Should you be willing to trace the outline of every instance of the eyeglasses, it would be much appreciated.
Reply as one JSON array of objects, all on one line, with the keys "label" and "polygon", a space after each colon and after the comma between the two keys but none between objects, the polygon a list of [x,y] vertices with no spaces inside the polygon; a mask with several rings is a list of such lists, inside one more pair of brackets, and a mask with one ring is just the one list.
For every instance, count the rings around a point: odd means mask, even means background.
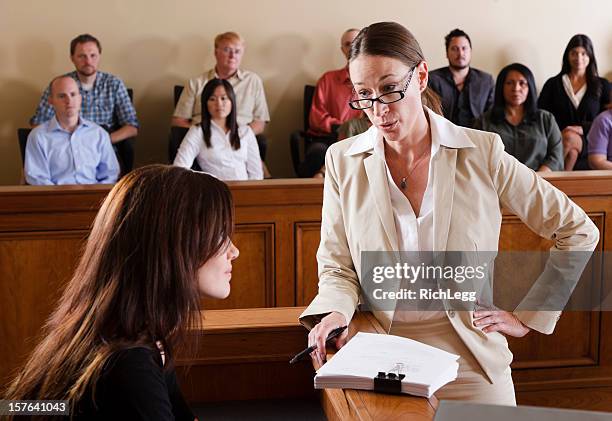
[{"label": "eyeglasses", "polygon": [[367,109],[373,107],[375,101],[377,101],[383,104],[389,104],[400,101],[405,97],[405,93],[411,81],[412,77],[414,73],[415,67],[413,67],[409,72],[403,79],[409,76],[405,86],[402,90],[389,92],[381,95],[375,98],[370,98],[358,99],[349,101],[349,106],[353,109],[358,110],[362,110]]},{"label": "eyeglasses", "polygon": [[242,53],[242,50],[239,48],[224,47],[219,49],[224,53],[228,55],[232,53],[235,55],[238,55]]}]

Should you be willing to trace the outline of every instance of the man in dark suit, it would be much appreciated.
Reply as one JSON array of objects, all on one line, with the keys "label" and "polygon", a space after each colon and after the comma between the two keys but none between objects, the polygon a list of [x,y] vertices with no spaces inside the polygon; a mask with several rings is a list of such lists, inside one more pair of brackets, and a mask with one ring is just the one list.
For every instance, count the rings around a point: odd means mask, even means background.
[{"label": "man in dark suit", "polygon": [[493,77],[486,72],[470,67],[472,46],[469,36],[463,31],[459,29],[454,29],[445,37],[446,53],[450,66],[433,70],[429,75],[429,85],[441,96],[443,110],[445,117],[460,126],[471,127],[476,119],[492,106],[495,87]]}]

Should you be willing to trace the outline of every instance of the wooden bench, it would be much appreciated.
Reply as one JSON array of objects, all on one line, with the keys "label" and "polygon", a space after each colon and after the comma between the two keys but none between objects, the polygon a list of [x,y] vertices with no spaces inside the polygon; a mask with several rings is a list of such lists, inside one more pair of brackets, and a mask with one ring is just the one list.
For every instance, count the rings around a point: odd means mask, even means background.
[{"label": "wooden bench", "polygon": [[177,374],[187,401],[194,403],[216,401],[235,400],[290,398],[309,398],[316,399],[316,393],[313,389],[314,370],[307,361],[294,365],[287,363],[295,354],[307,346],[307,330],[298,323],[298,317],[303,307],[229,310],[210,310],[202,311],[202,330],[194,331],[193,338],[197,345],[192,352],[185,351],[177,357]]},{"label": "wooden bench", "polygon": [[[193,403],[226,400],[296,398],[316,398],[317,394],[313,385],[314,370],[309,359],[292,366],[288,362],[295,354],[307,346],[307,330],[297,322],[304,307],[232,310],[210,310],[202,312],[202,330],[194,333],[199,341],[196,353],[190,357],[181,356],[177,364],[179,381],[187,400]],[[437,404],[435,397],[428,399],[406,395],[396,396],[349,389],[325,389],[320,392],[321,404],[329,420],[379,420],[400,419],[429,421],[433,418]],[[382,329],[371,313],[357,313],[349,327],[349,337],[359,331],[384,333]],[[328,358],[333,358],[333,351],[329,350]]]}]

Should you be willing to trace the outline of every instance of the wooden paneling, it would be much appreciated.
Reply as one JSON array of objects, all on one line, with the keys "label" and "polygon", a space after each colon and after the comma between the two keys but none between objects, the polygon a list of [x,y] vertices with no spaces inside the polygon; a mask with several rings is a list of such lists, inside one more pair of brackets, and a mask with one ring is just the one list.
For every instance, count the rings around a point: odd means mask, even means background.
[{"label": "wooden paneling", "polygon": [[[554,335],[544,335],[533,333],[524,338],[508,338],[509,345],[514,355],[513,369],[562,367],[577,366],[594,366],[599,363],[600,313],[590,312],[566,312],[557,324]],[[577,336],[575,332],[582,332]]]},{"label": "wooden paneling", "polygon": [[73,273],[74,267],[80,248],[87,234],[86,230],[72,232],[0,233],[0,268],[1,272],[0,285],[0,362],[0,379],[5,379],[11,371],[20,365],[33,346],[47,317],[55,306],[65,284]]},{"label": "wooden paneling", "polygon": [[202,308],[209,309],[251,308],[275,306],[274,293],[274,224],[236,224],[234,242],[240,251],[239,258],[234,261],[233,265],[230,296],[224,300],[202,299]]},{"label": "wooden paneling", "polygon": [[303,308],[279,308],[230,310],[207,310],[202,312],[202,329],[193,332],[193,337],[197,346],[194,351],[184,352],[180,355],[177,364],[177,373],[181,387],[188,401],[195,402],[230,400],[315,397],[316,393],[312,388],[314,372],[309,360],[290,366],[287,362],[297,353],[307,346],[307,332],[298,322],[298,317]]},{"label": "wooden paneling", "polygon": [[236,210],[237,223],[267,223],[274,224],[274,276],[273,280],[274,296],[274,306],[296,306],[296,252],[295,227],[296,223],[320,222],[322,199],[322,181],[313,179],[288,179],[286,180],[266,180],[262,182],[232,182],[228,183],[233,194]]},{"label": "wooden paneling", "polygon": [[518,217],[505,214],[503,218],[500,232],[499,251],[516,251],[539,250],[548,250],[554,244],[552,240],[545,239],[532,232],[526,225],[522,223]]},{"label": "wooden paneling", "polygon": [[612,387],[588,387],[590,388],[571,389],[555,390],[554,392],[546,391],[525,392],[517,391],[517,400],[521,405],[541,406],[584,410],[612,412]]},{"label": "wooden paneling", "polygon": [[[547,251],[553,246],[554,241],[540,237],[532,231],[515,216],[504,213],[500,234],[499,251]],[[588,215],[602,233],[604,233],[605,212],[597,212],[589,211]],[[602,244],[600,243],[598,249],[601,250]]]},{"label": "wooden paneling", "polygon": [[46,186],[42,187],[30,186],[16,186],[0,187],[0,232],[61,231],[88,230],[104,197],[109,193],[110,185],[93,185],[91,186]]},{"label": "wooden paneling", "polygon": [[296,287],[296,305],[301,306],[309,304],[316,295],[318,291],[318,275],[316,255],[320,240],[320,222],[310,223],[297,222],[296,227],[296,242],[295,246],[296,254],[296,273],[295,277]]},{"label": "wooden paneling", "polygon": [[[599,346],[601,322],[600,313],[575,311],[568,311],[563,315],[558,324],[554,335],[531,334],[525,338],[508,338],[509,344],[514,356],[512,367],[516,369],[588,366],[596,366],[599,362]],[[533,232],[515,216],[504,215],[500,239],[500,252],[525,251],[547,252],[552,246],[554,241],[540,237]],[[524,253],[516,253],[516,258],[521,262],[507,262],[509,268],[496,266],[496,274],[513,273],[512,288],[520,288],[526,293],[533,279],[539,274],[541,268],[538,263],[544,264],[545,253],[535,253],[531,255]],[[604,232],[605,213],[590,211],[589,215],[600,231]],[[583,277],[591,279],[602,272],[590,263],[583,273]],[[496,290],[496,294],[504,294],[503,286]],[[601,251],[603,242],[599,243],[597,251]],[[499,285],[498,280],[502,276],[496,276],[496,285]],[[533,263],[527,263],[525,259],[532,259]],[[521,278],[525,281],[523,285],[519,282]]]},{"label": "wooden paneling", "polygon": [[[202,312],[202,328],[193,332],[193,337],[197,337],[197,346],[191,355],[181,354],[176,365],[179,382],[187,400],[191,402],[275,398],[314,397],[317,393],[313,388],[314,370],[310,360],[305,360],[295,365],[288,365],[289,359],[307,345],[306,331],[298,322],[298,317],[304,307],[228,310],[208,310]],[[436,397],[428,399],[404,395],[400,396],[381,395],[368,391],[327,389],[320,391],[323,405],[328,419],[346,420],[351,419],[408,419],[428,421],[432,419],[437,405]],[[349,328],[349,334],[354,335],[357,331],[376,332],[383,331],[370,313],[357,313]],[[333,350],[329,349],[329,359],[333,354]]]},{"label": "wooden paneling", "polygon": [[[177,374],[185,399],[191,403],[263,399],[308,398],[316,398],[316,393],[313,389],[314,370],[305,363],[290,367],[287,361],[277,362],[262,359],[253,363],[227,364],[195,365],[190,367],[184,366],[177,367]],[[285,339],[281,333],[275,336],[279,340]]]}]

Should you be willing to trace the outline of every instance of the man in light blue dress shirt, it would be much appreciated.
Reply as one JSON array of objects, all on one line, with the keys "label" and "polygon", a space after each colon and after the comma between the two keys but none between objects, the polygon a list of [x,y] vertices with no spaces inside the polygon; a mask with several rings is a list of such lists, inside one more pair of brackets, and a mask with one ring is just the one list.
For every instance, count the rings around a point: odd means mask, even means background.
[{"label": "man in light blue dress shirt", "polygon": [[79,117],[82,98],[76,82],[70,76],[60,76],[51,81],[48,101],[55,111],[54,117],[32,130],[27,142],[24,171],[27,184],[39,185],[82,184],[113,183],[117,181],[120,170],[109,135],[104,129],[92,122]]},{"label": "man in light blue dress shirt", "polygon": [[[65,74],[74,79],[79,87],[82,98],[81,113],[83,117],[103,127],[110,132],[110,137],[125,172],[129,172],[133,168],[134,154],[133,141],[138,132],[139,124],[135,110],[124,82],[115,75],[98,70],[101,58],[102,48],[99,40],[90,34],[82,34],[73,39],[70,44],[70,58],[75,67],[74,71]],[[32,128],[51,119],[54,115],[54,111],[48,102],[49,88],[47,88],[41,98],[35,114],[30,121]]]}]

